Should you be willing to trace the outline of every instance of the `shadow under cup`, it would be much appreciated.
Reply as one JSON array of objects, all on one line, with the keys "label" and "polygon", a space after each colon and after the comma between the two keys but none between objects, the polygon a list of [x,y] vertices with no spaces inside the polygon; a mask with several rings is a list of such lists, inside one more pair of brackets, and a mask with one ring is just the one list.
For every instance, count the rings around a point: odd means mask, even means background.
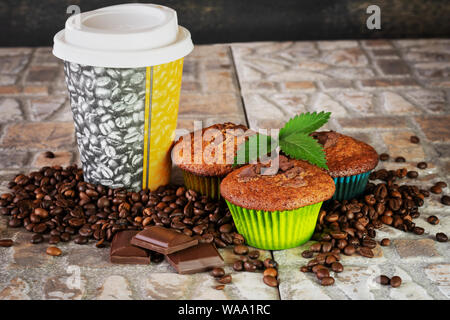
[{"label": "shadow under cup", "polygon": [[107,68],[90,66],[64,61],[64,68],[80,155],[85,181],[90,183],[99,184],[113,188],[123,188],[136,191],[143,189],[154,190],[160,186],[169,183],[171,166],[170,148],[175,136],[183,65],[183,58],[171,62],[150,67],[134,68]]}]

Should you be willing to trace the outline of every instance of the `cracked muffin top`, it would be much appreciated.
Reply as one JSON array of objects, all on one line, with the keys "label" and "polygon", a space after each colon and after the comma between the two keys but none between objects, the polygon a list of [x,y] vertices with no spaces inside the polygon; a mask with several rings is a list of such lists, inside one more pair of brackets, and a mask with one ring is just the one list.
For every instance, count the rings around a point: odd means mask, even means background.
[{"label": "cracked muffin top", "polygon": [[355,175],[367,172],[375,168],[378,163],[378,155],[374,148],[363,142],[348,136],[332,131],[313,132],[311,136],[316,139],[319,143],[323,145],[327,161],[328,171],[332,178]]},{"label": "cracked muffin top", "polygon": [[222,177],[233,171],[232,165],[239,145],[244,142],[247,137],[256,133],[251,131],[245,126],[228,122],[221,124],[215,124],[209,127],[198,130],[181,137],[174,145],[172,151],[172,161],[180,168],[194,174],[201,176],[215,176]]},{"label": "cracked muffin top", "polygon": [[324,170],[305,161],[290,159],[280,154],[279,161],[279,168],[274,172],[272,167],[262,164],[252,164],[244,166],[232,172],[224,178],[220,186],[221,196],[233,204],[248,209],[271,211],[277,211],[292,210],[324,201],[330,199],[333,195],[335,191],[335,185],[332,179]]}]

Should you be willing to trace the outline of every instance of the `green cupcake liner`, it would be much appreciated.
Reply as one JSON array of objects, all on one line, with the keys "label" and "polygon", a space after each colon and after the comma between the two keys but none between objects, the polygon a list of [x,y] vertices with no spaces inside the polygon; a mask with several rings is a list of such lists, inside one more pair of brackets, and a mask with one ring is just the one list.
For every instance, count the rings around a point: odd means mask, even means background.
[{"label": "green cupcake liner", "polygon": [[216,200],[220,199],[220,189],[221,177],[205,177],[196,175],[182,169],[184,181],[186,187],[200,193],[201,194],[209,197]]},{"label": "green cupcake liner", "polygon": [[364,173],[345,177],[341,177],[333,178],[334,182],[335,182],[336,190],[332,198],[334,200],[347,200],[351,199],[356,198],[361,195],[364,191],[366,187],[369,177],[371,171]]},{"label": "green cupcake liner", "polygon": [[238,232],[243,235],[248,245],[261,249],[268,250],[278,250],[287,249],[299,246],[308,241],[311,237],[315,229],[317,219],[322,203],[322,202],[293,210],[279,211],[270,211],[246,209],[235,205],[226,200]]}]

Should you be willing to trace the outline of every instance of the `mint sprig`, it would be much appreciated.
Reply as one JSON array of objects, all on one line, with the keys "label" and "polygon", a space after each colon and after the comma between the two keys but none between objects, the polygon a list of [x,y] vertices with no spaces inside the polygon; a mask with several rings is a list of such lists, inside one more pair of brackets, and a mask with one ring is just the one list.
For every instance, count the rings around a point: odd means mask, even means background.
[{"label": "mint sprig", "polygon": [[332,112],[322,112],[303,113],[292,118],[280,130],[277,141],[272,141],[270,136],[259,134],[251,136],[238,149],[237,154],[234,159],[234,166],[241,164],[253,162],[273,151],[279,146],[283,152],[293,158],[298,159],[305,160],[319,167],[327,169],[325,154],[322,145],[309,135],[327,123]]}]

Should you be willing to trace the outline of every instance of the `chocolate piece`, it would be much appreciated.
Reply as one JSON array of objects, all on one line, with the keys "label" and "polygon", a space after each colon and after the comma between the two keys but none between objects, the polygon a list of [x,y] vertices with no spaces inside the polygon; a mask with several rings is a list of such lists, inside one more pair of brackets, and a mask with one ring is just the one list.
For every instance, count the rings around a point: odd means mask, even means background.
[{"label": "chocolate piece", "polygon": [[178,273],[183,274],[190,274],[207,271],[212,269],[216,267],[222,267],[224,263],[223,259],[213,244],[207,243],[201,243],[196,246],[174,253],[170,254],[166,256],[167,261],[176,269]]},{"label": "chocolate piece", "polygon": [[131,230],[125,230],[127,231],[122,231],[116,234],[113,239],[111,244],[110,255],[110,259],[111,263],[128,264],[150,264],[150,255],[148,251],[134,246],[130,243],[132,237],[136,235],[139,231]]},{"label": "chocolate piece", "polygon": [[279,158],[279,169],[282,171],[286,171],[294,167],[294,162],[288,158],[282,155],[280,155]]},{"label": "chocolate piece", "polygon": [[131,240],[131,244],[140,247],[161,253],[166,255],[194,246],[198,244],[198,240],[186,235],[182,233],[177,232],[173,230],[158,226],[151,226],[136,234]]}]

